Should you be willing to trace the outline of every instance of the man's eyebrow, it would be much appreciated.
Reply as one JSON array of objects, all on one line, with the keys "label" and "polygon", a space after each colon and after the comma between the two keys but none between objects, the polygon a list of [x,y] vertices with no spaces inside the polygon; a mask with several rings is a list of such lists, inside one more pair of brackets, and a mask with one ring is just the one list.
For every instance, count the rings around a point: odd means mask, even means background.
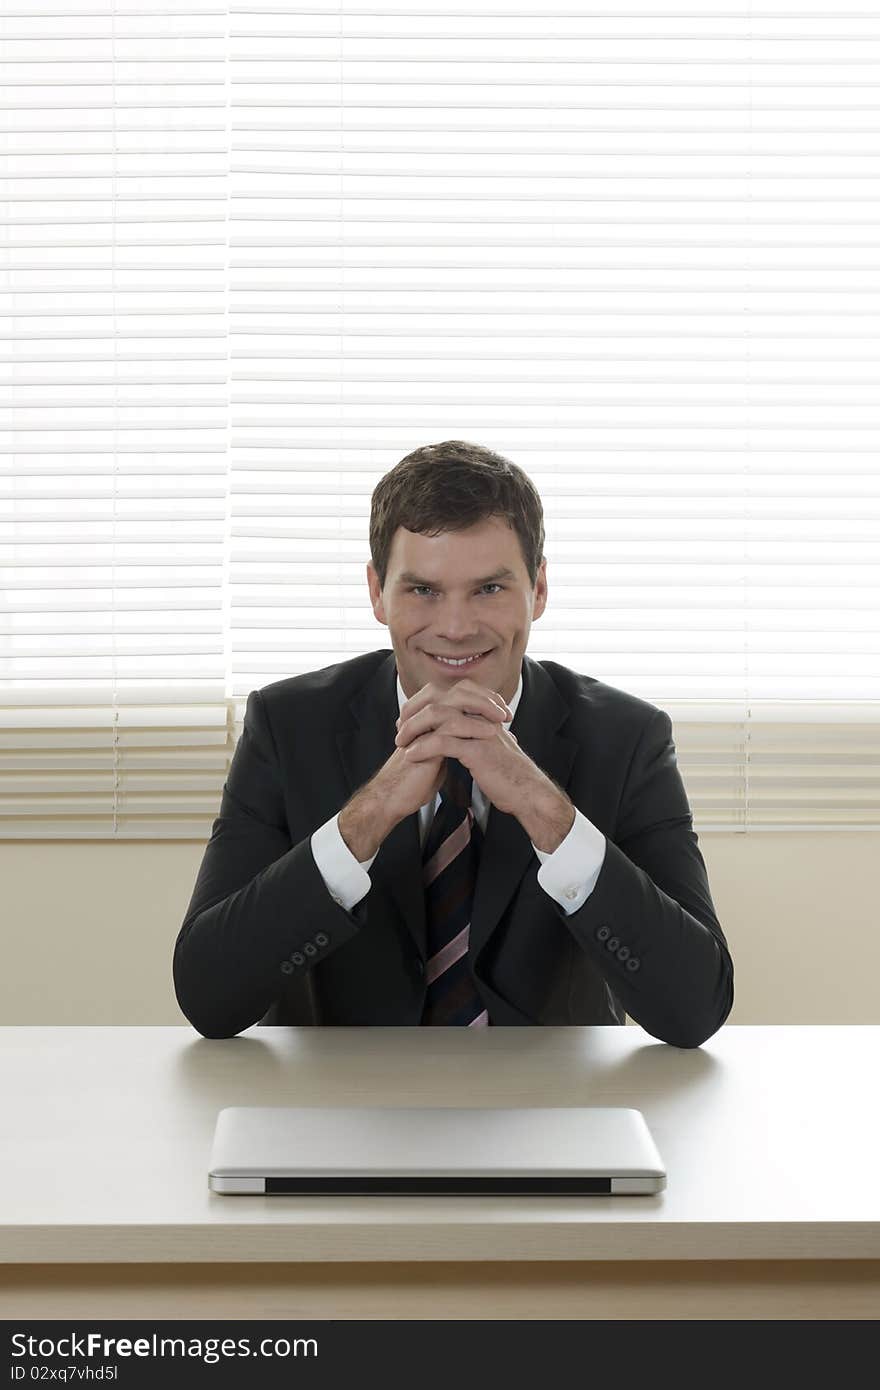
[{"label": "man's eyebrow", "polygon": [[[515,579],[516,577],[513,571],[505,567],[488,576],[470,581],[473,585],[481,585],[503,579]],[[399,576],[398,583],[405,584],[425,585],[429,587],[435,587],[434,581],[423,578],[407,570]]]}]

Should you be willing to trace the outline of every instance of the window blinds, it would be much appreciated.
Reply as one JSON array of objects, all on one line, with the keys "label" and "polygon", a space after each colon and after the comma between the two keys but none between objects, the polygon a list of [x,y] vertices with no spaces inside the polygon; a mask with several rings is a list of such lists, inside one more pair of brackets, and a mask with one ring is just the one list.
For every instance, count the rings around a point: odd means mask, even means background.
[{"label": "window blinds", "polygon": [[698,829],[880,825],[880,730],[877,197],[880,18],[867,3],[840,14],[815,5],[596,8],[516,5],[219,4],[69,3],[2,8],[6,422],[0,466],[3,665],[0,689],[0,836],[207,836],[250,689],[390,643],[368,606],[365,576],[370,491],[383,473],[418,444],[465,437],[509,455],[529,472],[544,497],[550,598],[528,650],[620,686],[668,709]]},{"label": "window blinds", "polygon": [[232,718],[227,711],[226,596],[229,398],[228,380],[229,20],[225,6],[186,2],[179,10],[151,0],[52,0],[51,4],[7,2],[0,9],[0,122],[4,165],[3,434],[0,474],[3,676],[0,686],[0,834],[5,837],[206,836],[228,765]]}]

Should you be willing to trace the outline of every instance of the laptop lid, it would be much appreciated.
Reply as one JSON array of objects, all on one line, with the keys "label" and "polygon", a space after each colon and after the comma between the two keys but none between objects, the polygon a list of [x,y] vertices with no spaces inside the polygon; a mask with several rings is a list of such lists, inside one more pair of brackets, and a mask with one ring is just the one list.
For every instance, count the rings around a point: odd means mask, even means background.
[{"label": "laptop lid", "polygon": [[210,1160],[209,1185],[217,1193],[296,1195],[576,1195],[659,1193],[666,1185],[665,1169],[641,1111],[620,1107],[456,1108],[369,1107],[228,1107],[219,1111]]}]

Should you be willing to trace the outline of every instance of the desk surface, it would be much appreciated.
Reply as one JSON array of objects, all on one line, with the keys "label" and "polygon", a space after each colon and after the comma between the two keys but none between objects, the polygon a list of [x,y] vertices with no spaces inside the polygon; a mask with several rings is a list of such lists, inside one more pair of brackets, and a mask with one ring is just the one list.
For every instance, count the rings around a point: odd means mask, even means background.
[{"label": "desk surface", "polygon": [[[0,1124],[0,1263],[183,1262],[876,1259],[880,1256],[880,1116],[877,1103],[880,1026],[726,1026],[700,1049],[680,1050],[657,1041],[636,1026],[471,1029],[254,1027],[234,1040],[204,1040],[187,1027],[0,1027],[0,1082],[5,1103]],[[279,1197],[223,1196],[208,1190],[207,1169],[216,1113],[227,1104],[322,1105],[354,1104],[510,1106],[619,1105],[642,1109],[668,1170],[668,1187],[656,1196],[564,1198]]]}]

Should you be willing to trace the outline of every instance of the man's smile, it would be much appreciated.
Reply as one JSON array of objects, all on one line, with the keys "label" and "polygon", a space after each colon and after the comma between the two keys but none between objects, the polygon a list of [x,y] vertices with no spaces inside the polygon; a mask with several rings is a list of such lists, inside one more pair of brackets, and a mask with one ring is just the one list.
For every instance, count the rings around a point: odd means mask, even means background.
[{"label": "man's smile", "polygon": [[492,649],[487,649],[482,652],[461,657],[449,657],[430,652],[425,653],[440,666],[453,670],[461,670],[470,669],[480,663],[485,656],[489,655]]}]

